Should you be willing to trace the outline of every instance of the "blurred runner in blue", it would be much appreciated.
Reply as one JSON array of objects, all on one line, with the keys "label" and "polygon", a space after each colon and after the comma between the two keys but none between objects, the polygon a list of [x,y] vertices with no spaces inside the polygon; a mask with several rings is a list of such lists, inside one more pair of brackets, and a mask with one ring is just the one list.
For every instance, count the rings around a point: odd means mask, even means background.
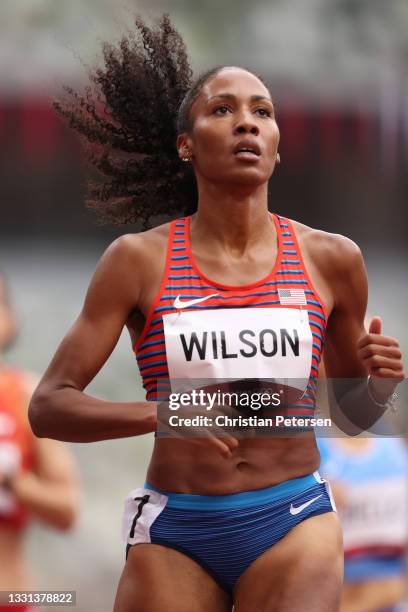
[{"label": "blurred runner in blue", "polygon": [[324,478],[330,478],[344,534],[345,573],[341,612],[396,612],[406,593],[406,557],[408,537],[408,453],[403,441],[398,438],[367,438],[354,438],[320,439],[318,443],[322,458],[321,471]]}]

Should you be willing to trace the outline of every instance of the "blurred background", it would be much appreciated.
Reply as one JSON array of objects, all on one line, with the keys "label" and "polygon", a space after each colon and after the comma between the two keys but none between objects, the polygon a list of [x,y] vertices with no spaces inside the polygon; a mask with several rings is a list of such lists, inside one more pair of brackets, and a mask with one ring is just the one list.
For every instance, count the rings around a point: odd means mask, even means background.
[{"label": "blurred background", "polygon": [[[80,87],[87,83],[87,67],[100,62],[102,40],[116,41],[131,24],[135,12],[148,19],[167,11],[188,44],[193,69],[198,72],[219,64],[239,64],[258,72],[270,84],[281,132],[281,164],[270,184],[270,209],[320,229],[347,235],[359,244],[365,256],[370,286],[369,311],[383,317],[384,332],[399,337],[405,355],[408,347],[408,330],[404,318],[408,295],[407,271],[408,121],[408,4],[406,0],[257,0],[205,0],[142,0],[123,3],[112,0],[73,0],[64,3],[51,0],[2,0],[0,7],[0,159],[1,210],[0,221],[0,269],[6,273],[20,321],[20,337],[6,360],[41,375],[57,346],[79,312],[90,277],[103,250],[118,234],[139,229],[127,227],[122,230],[99,227],[83,205],[86,175],[77,138],[52,111],[51,102],[65,84]],[[29,548],[39,589],[68,589],[77,591],[77,611],[110,612],[125,556],[119,533],[123,500],[130,489],[143,483],[153,436],[71,447],[80,465],[85,492],[81,519],[73,534],[56,535],[36,526],[30,534]],[[131,400],[144,398],[128,336],[124,333],[114,354],[90,387],[90,392],[108,399]]]}]

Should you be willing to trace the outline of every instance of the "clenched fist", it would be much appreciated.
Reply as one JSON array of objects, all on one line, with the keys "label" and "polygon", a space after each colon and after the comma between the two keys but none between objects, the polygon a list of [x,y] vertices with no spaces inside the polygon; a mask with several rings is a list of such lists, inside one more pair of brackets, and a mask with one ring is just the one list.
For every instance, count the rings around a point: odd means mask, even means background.
[{"label": "clenched fist", "polygon": [[357,351],[360,358],[364,364],[370,375],[371,381],[370,385],[376,398],[381,401],[393,392],[399,382],[403,381],[405,377],[404,365],[402,361],[402,354],[400,349],[398,339],[391,337],[382,335],[382,324],[380,316],[376,316],[370,321],[368,332],[363,335],[359,340],[357,344]]}]

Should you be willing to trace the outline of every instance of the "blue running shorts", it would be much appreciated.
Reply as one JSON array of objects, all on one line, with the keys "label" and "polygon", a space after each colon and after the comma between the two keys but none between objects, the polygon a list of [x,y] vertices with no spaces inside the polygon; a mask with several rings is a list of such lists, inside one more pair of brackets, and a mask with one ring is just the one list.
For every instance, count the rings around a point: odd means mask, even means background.
[{"label": "blue running shorts", "polygon": [[127,543],[126,557],[131,546],[141,543],[160,544],[177,550],[190,557],[203,567],[230,594],[236,582],[253,561],[281,539],[294,527],[307,518],[336,510],[328,483],[316,472],[309,475],[280,483],[266,488],[224,495],[205,495],[165,492],[145,483],[144,487],[133,489],[126,499],[122,527],[122,538]]}]

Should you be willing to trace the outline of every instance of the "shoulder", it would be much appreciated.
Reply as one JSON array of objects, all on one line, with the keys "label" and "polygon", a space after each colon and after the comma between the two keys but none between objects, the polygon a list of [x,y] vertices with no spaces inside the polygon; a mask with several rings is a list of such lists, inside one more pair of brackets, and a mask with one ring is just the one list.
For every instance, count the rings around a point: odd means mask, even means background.
[{"label": "shoulder", "polygon": [[122,235],[113,241],[104,252],[98,263],[95,277],[95,281],[102,280],[111,284],[113,289],[115,285],[125,285],[129,279],[142,281],[146,275],[153,272],[156,266],[162,267],[165,257],[170,224],[168,223],[139,233]]},{"label": "shoulder", "polygon": [[1,380],[3,385],[15,388],[17,390],[25,397],[30,398],[38,384],[40,377],[36,374],[30,371],[13,366],[6,365],[1,368]]},{"label": "shoulder", "polygon": [[25,371],[21,371],[21,378],[24,390],[28,398],[30,399],[35,390],[39,383],[40,379],[39,375],[31,371],[23,370]]},{"label": "shoulder", "polygon": [[13,366],[7,365],[0,368],[0,388],[8,399],[6,402],[14,416],[25,430],[29,438],[35,438],[28,421],[28,406],[32,396],[39,382],[39,376],[33,372]]},{"label": "shoulder", "polygon": [[168,233],[170,224],[165,224],[140,233],[122,235],[111,243],[100,258],[88,289],[84,307],[88,314],[92,312],[97,315],[104,311],[127,312],[139,304],[145,287],[149,285],[151,279],[160,276],[161,272],[164,267]]},{"label": "shoulder", "polygon": [[343,275],[363,265],[363,256],[360,247],[352,240],[344,235],[328,232],[313,228],[293,220],[290,220],[292,224],[300,245],[301,251],[307,251],[308,255],[312,258],[323,272],[326,270],[330,275],[337,274]]},{"label": "shoulder", "polygon": [[153,255],[166,246],[169,233],[170,223],[167,223],[142,232],[125,234],[114,240],[107,248],[103,256],[104,260],[120,263],[128,263],[142,262]]}]

